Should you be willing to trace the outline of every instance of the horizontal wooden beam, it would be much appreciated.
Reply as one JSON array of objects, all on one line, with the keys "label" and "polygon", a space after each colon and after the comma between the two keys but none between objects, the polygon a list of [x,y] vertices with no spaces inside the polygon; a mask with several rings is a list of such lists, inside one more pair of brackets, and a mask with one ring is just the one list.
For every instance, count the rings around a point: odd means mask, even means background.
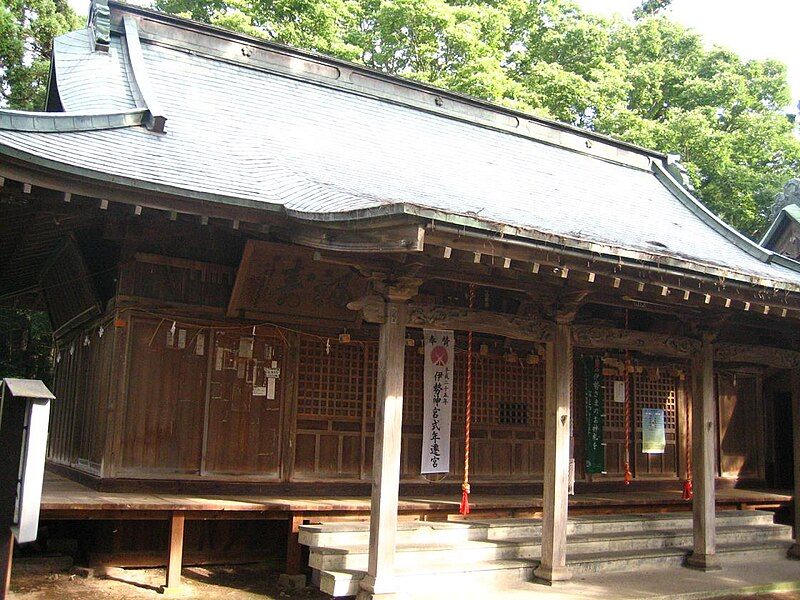
[{"label": "horizontal wooden beam", "polygon": [[[416,328],[449,329],[481,333],[540,343],[552,341],[555,328],[555,323],[536,317],[527,317],[458,307],[416,303],[409,303],[408,326]],[[656,356],[688,359],[700,349],[700,341],[693,338],[666,334],[586,325],[573,325],[571,329],[575,346],[579,348],[605,350],[628,350]],[[777,348],[725,343],[717,343],[715,347],[715,361],[747,363],[783,368],[800,368],[800,352]],[[385,302],[380,296],[370,295],[347,305],[353,310],[362,310],[364,320],[371,323],[381,323],[385,321]]]},{"label": "horizontal wooden beam", "polygon": [[421,328],[462,330],[493,335],[497,335],[520,340],[543,343],[552,340],[555,329],[554,323],[537,318],[475,310],[459,307],[413,304],[409,308],[409,316],[407,326]]},{"label": "horizontal wooden beam", "polygon": [[[407,327],[417,328],[448,329],[474,332],[507,337],[514,339],[543,343],[552,340],[555,324],[539,318],[468,309],[463,307],[413,303],[409,304]],[[373,323],[383,323],[385,319],[385,301],[379,296],[371,295],[348,304],[348,308],[362,311],[364,320]]]},{"label": "horizontal wooden beam", "polygon": [[351,252],[364,253],[421,252],[424,248],[425,228],[417,225],[396,225],[379,229],[349,230],[303,225],[296,225],[289,235],[291,241],[297,244],[321,250],[347,251]]},{"label": "horizontal wooden beam", "polygon": [[628,350],[663,356],[687,358],[699,350],[700,342],[692,338],[655,333],[613,328],[581,325],[575,325],[572,329],[574,342],[576,347],[602,349]]},{"label": "horizontal wooden beam", "polygon": [[758,364],[777,368],[790,369],[800,368],[800,352],[778,348],[729,343],[717,343],[715,346],[714,359],[719,362],[729,362]]}]

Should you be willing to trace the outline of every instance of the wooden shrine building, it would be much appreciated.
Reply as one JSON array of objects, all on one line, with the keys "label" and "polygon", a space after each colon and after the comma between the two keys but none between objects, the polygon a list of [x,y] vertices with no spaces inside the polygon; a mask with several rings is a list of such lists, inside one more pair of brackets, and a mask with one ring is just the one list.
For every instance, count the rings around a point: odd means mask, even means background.
[{"label": "wooden shrine building", "polygon": [[[541,579],[563,580],[570,463],[578,490],[662,489],[680,490],[685,479],[694,481],[694,566],[715,567],[714,487],[789,487],[792,480],[792,416],[800,436],[800,263],[753,243],[716,218],[693,197],[677,158],[341,61],[123,4],[94,3],[87,28],[56,39],[46,113],[0,111],[0,294],[3,303],[46,307],[55,331],[54,401],[49,450],[50,467],[97,490],[225,493],[245,490],[335,498],[371,493],[370,560],[361,588],[367,598],[394,591],[391,575],[400,490],[461,495],[468,394],[470,399],[469,480],[473,489],[543,498]],[[424,329],[455,331],[449,475],[422,476]],[[661,451],[644,451],[647,409],[663,417]],[[587,436],[587,393],[602,393],[592,409],[603,426],[596,440]]]}]

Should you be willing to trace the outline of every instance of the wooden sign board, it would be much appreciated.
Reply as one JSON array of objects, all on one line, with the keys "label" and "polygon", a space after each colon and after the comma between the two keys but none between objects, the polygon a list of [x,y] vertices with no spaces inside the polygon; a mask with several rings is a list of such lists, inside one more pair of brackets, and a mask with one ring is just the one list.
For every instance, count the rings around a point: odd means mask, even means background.
[{"label": "wooden sign board", "polygon": [[270,243],[256,240],[248,240],[237,275],[227,312],[229,316],[257,315],[281,315],[307,317],[353,322],[356,315],[345,306],[349,301],[364,294],[366,287],[365,281],[347,267],[314,261],[312,251],[295,246]]}]

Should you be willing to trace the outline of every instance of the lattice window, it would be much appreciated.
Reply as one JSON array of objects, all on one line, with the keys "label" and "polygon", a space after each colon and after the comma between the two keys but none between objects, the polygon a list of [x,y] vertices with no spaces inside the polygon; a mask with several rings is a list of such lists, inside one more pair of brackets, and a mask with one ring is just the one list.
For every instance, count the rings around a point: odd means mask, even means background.
[{"label": "lattice window", "polygon": [[604,402],[604,430],[606,433],[605,437],[610,440],[615,439],[624,440],[625,434],[625,402],[615,402],[614,393],[614,389],[615,381],[624,381],[624,377],[604,375],[603,378]]},{"label": "lattice window", "polygon": [[665,431],[674,433],[676,429],[676,409],[677,383],[675,377],[661,376],[657,379],[650,378],[647,372],[633,376],[634,393],[636,412],[636,426],[639,430],[642,425],[642,408],[664,409],[665,413]]},{"label": "lattice window", "polygon": [[499,424],[504,425],[529,425],[529,416],[528,405],[524,403],[509,403],[503,402],[498,405],[498,414]]},{"label": "lattice window", "polygon": [[324,345],[317,340],[305,339],[301,338],[299,345],[300,357],[300,366],[298,376],[298,414],[302,416],[327,416],[360,418],[363,410],[364,394],[364,363],[365,355],[363,346],[359,344],[332,344],[328,354]]},{"label": "lattice window", "polygon": [[[545,372],[543,360],[537,365],[530,365],[523,361],[508,363],[504,357],[496,355],[482,356],[475,352],[473,367],[474,388],[473,399],[473,423],[486,426],[505,425],[521,425],[543,430],[545,395]],[[418,346],[406,347],[404,382],[404,398],[403,423],[408,424],[422,423],[424,406],[424,354],[420,354]],[[465,418],[466,386],[466,351],[457,349],[455,358],[453,391],[453,423],[462,422]],[[377,344],[364,344],[367,399],[366,407],[368,419],[372,419],[374,414],[377,374]],[[513,418],[509,412],[500,415],[500,404],[516,407]]]},{"label": "lattice window", "polygon": [[366,417],[369,422],[374,422],[376,396],[377,374],[377,360],[378,350],[377,343],[363,343],[364,359],[364,374],[365,378],[363,382],[365,399],[365,407]]},{"label": "lattice window", "polygon": [[420,346],[418,345],[413,347],[406,347],[406,352],[405,356],[403,422],[409,424],[421,424],[423,420],[424,402],[424,354],[420,354],[419,350]]}]

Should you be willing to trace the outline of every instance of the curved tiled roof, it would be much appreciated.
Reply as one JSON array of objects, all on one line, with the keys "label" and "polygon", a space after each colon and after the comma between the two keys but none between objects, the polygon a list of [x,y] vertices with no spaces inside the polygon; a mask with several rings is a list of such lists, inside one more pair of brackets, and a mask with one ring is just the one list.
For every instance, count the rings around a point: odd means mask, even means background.
[{"label": "curved tiled roof", "polygon": [[[392,213],[405,213],[613,256],[636,256],[648,261],[778,287],[800,287],[797,264],[767,252],[716,220],[668,175],[664,156],[561,126],[399,80],[373,74],[357,67],[246,39],[209,28],[114,4],[110,52],[98,54],[86,40],[87,32],[74,32],[57,39],[55,70],[59,95],[67,111],[143,110],[127,55],[119,13],[135,13],[141,33],[141,55],[151,87],[168,121],[163,135],[138,126],[92,131],[21,131],[0,121],[0,153],[93,179],[209,200],[284,212],[299,219],[322,221],[351,220]],[[258,52],[272,59],[256,61]]]}]

